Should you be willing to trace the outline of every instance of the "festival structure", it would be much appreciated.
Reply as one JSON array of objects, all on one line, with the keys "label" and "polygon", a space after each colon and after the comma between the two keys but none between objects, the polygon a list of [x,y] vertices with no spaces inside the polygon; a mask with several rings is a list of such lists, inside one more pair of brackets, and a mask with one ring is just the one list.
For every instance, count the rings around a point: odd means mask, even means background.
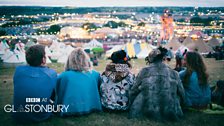
[{"label": "festival structure", "polygon": [[173,38],[174,30],[173,22],[174,24],[173,19],[171,12],[169,11],[171,10],[165,9],[163,15],[161,17],[161,23],[162,25],[160,34],[161,40],[167,40],[171,39],[172,36]]}]

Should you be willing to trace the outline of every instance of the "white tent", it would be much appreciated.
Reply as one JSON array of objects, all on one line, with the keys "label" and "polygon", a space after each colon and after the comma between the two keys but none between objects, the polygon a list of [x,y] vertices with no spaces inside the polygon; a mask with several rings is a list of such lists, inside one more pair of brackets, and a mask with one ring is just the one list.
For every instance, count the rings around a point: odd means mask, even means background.
[{"label": "white tent", "polygon": [[67,60],[69,55],[70,55],[70,53],[75,49],[73,47],[69,45],[65,45],[65,46],[61,48],[61,55],[58,59],[58,62],[61,63],[66,63]]},{"label": "white tent", "polygon": [[148,55],[153,49],[153,47],[149,45],[147,45],[147,47],[142,50],[141,51],[141,52],[137,54],[137,58],[143,59],[141,58],[146,58]]},{"label": "white tent", "polygon": [[25,44],[24,44],[20,42],[16,44],[15,47],[14,52],[8,52],[10,53],[6,56],[8,57],[4,57],[3,62],[6,63],[25,63],[26,61],[25,56],[25,52],[24,47],[25,49]]},{"label": "white tent", "polygon": [[83,45],[83,48],[88,49],[90,49],[94,48],[99,47],[103,48],[103,44],[99,42],[95,39],[91,40],[90,42]]},{"label": "white tent", "polygon": [[124,49],[124,45],[117,45],[113,46],[110,50],[106,51],[106,57],[110,57],[112,54],[112,53],[117,51],[120,50]]},{"label": "white tent", "polygon": [[6,51],[9,50],[9,46],[5,41],[1,41],[0,44],[0,57],[1,59],[3,55],[7,53]]}]

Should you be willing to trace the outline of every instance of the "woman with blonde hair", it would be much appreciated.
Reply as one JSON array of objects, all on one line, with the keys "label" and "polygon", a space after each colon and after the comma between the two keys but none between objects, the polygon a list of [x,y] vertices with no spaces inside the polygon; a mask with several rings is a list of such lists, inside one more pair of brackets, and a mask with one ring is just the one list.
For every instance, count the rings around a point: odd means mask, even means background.
[{"label": "woman with blonde hair", "polygon": [[98,91],[98,87],[100,83],[100,74],[92,69],[90,58],[82,48],[78,48],[71,52],[71,53],[68,58],[67,62],[65,66],[65,71],[59,75],[57,83],[56,92],[56,102],[57,104],[61,104],[67,106],[69,105],[68,109],[63,109],[60,113],[61,116],[74,115],[80,115],[87,114],[93,111],[101,111],[101,107],[100,98]]}]

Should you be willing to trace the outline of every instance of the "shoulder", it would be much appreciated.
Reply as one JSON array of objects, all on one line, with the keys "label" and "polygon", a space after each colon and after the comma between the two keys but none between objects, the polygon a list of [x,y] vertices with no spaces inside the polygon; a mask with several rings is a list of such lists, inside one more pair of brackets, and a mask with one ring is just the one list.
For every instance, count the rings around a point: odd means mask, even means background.
[{"label": "shoulder", "polygon": [[99,72],[95,70],[91,70],[90,73],[97,75],[101,75],[100,74]]},{"label": "shoulder", "polygon": [[184,76],[186,74],[186,70],[183,70],[179,72],[180,77],[181,76]]},{"label": "shoulder", "polygon": [[56,71],[52,69],[47,67],[44,67],[42,68],[44,73],[45,73],[49,76],[53,77],[57,77],[57,72]]},{"label": "shoulder", "polygon": [[169,67],[168,68],[170,72],[172,77],[173,75],[174,78],[178,78],[179,77],[179,73],[178,72],[174,70]]}]

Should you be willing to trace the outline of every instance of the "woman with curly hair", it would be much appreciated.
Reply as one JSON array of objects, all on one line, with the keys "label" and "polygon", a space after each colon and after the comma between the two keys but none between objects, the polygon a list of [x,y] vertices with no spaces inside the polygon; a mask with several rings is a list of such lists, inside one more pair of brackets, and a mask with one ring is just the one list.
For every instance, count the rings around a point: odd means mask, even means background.
[{"label": "woman with curly hair", "polygon": [[183,85],[185,89],[185,105],[188,107],[199,108],[206,108],[209,103],[210,103],[211,99],[211,93],[210,88],[208,82],[208,75],[206,71],[206,67],[203,60],[201,55],[199,53],[195,52],[187,52],[186,56],[184,58],[184,65],[186,66],[186,70],[180,71],[180,73],[179,74],[183,83]]},{"label": "woman with curly hair", "polygon": [[134,84],[131,89],[129,93],[130,97],[130,101],[131,105],[130,110],[130,118],[145,116],[151,118],[153,118],[159,120],[176,120],[180,119],[183,115],[183,113],[180,105],[184,98],[184,90],[180,79],[178,73],[169,67],[164,63],[163,62],[167,53],[167,49],[160,47],[156,49],[155,49],[149,53],[148,58],[146,58],[147,62],[149,65],[141,70],[138,75]]}]

